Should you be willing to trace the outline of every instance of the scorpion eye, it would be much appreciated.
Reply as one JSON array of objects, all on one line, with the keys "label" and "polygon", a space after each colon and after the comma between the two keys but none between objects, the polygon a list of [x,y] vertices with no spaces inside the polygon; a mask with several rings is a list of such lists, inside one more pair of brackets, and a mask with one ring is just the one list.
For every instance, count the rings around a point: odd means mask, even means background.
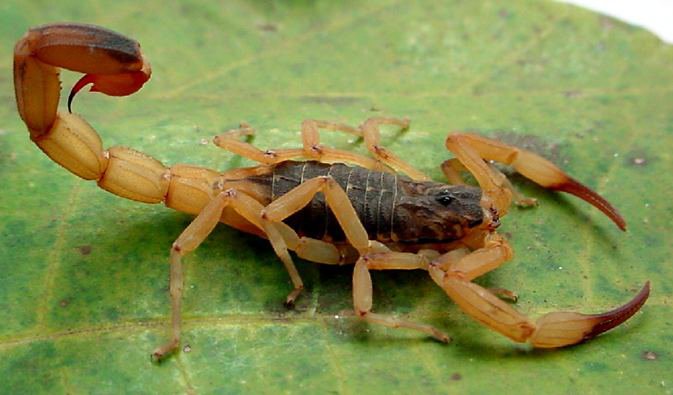
[{"label": "scorpion eye", "polygon": [[450,194],[451,193],[445,191],[440,194],[436,197],[436,200],[441,204],[445,206],[447,206],[451,204],[455,199],[455,197]]}]

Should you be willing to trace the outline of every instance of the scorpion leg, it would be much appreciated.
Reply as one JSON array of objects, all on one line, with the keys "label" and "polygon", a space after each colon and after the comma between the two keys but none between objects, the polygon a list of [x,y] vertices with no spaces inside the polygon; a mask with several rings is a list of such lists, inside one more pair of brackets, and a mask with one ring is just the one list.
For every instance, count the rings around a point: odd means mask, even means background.
[{"label": "scorpion leg", "polygon": [[238,129],[230,130],[219,135],[214,138],[214,144],[217,146],[233,153],[260,163],[271,165],[303,156],[303,149],[292,149],[272,150],[262,151],[251,144],[246,142],[240,141],[241,137],[253,136],[255,130],[243,122]]},{"label": "scorpion leg", "polygon": [[528,341],[536,348],[554,348],[572,345],[592,338],[619,325],[635,314],[649,297],[649,281],[644,287],[631,301],[620,307],[607,313],[591,315],[569,312],[555,312],[544,315],[534,323],[501,300],[488,290],[472,282],[472,279],[494,269],[511,257],[511,251],[505,240],[498,236],[491,236],[483,248],[476,250],[460,259],[447,259],[447,254],[434,260],[429,266],[428,271],[433,279],[461,309],[478,321],[515,341],[522,342]]},{"label": "scorpion leg", "polygon": [[372,312],[372,283],[370,270],[413,270],[418,269],[427,270],[430,258],[422,254],[417,254],[387,251],[368,253],[360,257],[355,265],[353,276],[353,300],[355,315],[367,322],[379,324],[391,328],[406,328],[422,332],[443,343],[447,343],[452,339],[446,334],[430,325],[399,319],[395,317]]},{"label": "scorpion leg", "polygon": [[[307,134],[302,131],[302,135],[304,148],[292,149],[279,149],[262,151],[251,144],[240,140],[241,137],[252,136],[255,130],[246,124],[242,124],[240,128],[227,131],[219,135],[214,138],[214,143],[219,147],[244,157],[264,164],[271,165],[298,158],[303,158],[319,160],[325,162],[344,162],[356,164],[369,169],[384,170],[380,164],[375,160],[354,153],[321,146],[315,146],[314,149],[306,149],[307,145]],[[313,134],[309,133],[309,140]]]},{"label": "scorpion leg", "polygon": [[343,124],[334,122],[317,120],[306,120],[302,122],[301,129],[303,149],[305,157],[322,162],[342,162],[355,164],[368,169],[382,171],[388,171],[389,169],[382,165],[382,163],[373,159],[354,153],[325,146],[320,143],[319,129],[343,131],[361,137],[361,133],[359,129]]},{"label": "scorpion leg", "polygon": [[487,138],[469,134],[451,134],[446,141],[446,146],[475,177],[483,191],[485,200],[491,200],[496,209],[505,214],[511,201],[511,192],[503,182],[501,177],[486,164],[483,160],[492,160],[511,165],[521,174],[542,186],[549,189],[562,191],[575,195],[593,205],[609,217],[620,229],[625,230],[626,226],[625,221],[614,207],[606,200],[595,192],[569,176],[549,161],[529,151],[510,146]]},{"label": "scorpion leg", "polygon": [[317,193],[321,192],[325,195],[326,202],[336,217],[349,242],[359,252],[360,257],[356,263],[353,276],[353,297],[355,314],[365,321],[379,324],[393,328],[403,327],[420,331],[434,337],[443,342],[448,342],[450,337],[431,326],[398,319],[397,318],[371,312],[372,304],[372,285],[369,270],[370,266],[375,269],[418,269],[427,268],[429,259],[421,254],[394,253],[380,243],[368,240],[368,236],[353,207],[345,192],[335,180],[327,175],[308,180],[269,204],[262,212],[262,218],[274,223],[278,223],[305,207]]},{"label": "scorpion leg", "polygon": [[180,343],[181,325],[181,304],[184,279],[183,274],[182,257],[188,253],[194,251],[208,236],[219,222],[222,212],[229,202],[228,194],[221,193],[209,202],[199,214],[181,234],[172,245],[170,253],[170,275],[169,286],[171,301],[171,340],[155,349],[152,354],[153,359],[158,361],[176,350]]},{"label": "scorpion leg", "polygon": [[260,213],[263,207],[258,201],[242,192],[230,188],[219,194],[209,202],[172,245],[170,255],[170,292],[172,309],[171,314],[172,332],[171,339],[166,343],[155,349],[152,355],[153,359],[158,361],[175,351],[180,344],[181,324],[181,305],[183,286],[183,278],[182,257],[196,249],[207,237],[221,220],[225,208],[230,207],[252,224],[263,230],[271,242],[274,249],[283,262],[294,285],[294,289],[288,298],[288,303],[293,302],[303,288],[303,283],[287,251],[283,238],[287,233],[288,227],[284,224],[275,224],[263,219]]},{"label": "scorpion leg", "polygon": [[456,158],[452,158],[445,161],[441,164],[441,169],[450,184],[455,185],[467,185],[460,172],[467,171],[464,165]]},{"label": "scorpion leg", "polygon": [[[380,145],[380,124],[398,125],[403,129],[409,128],[409,119],[382,117],[375,117],[367,120],[357,128],[352,127],[344,124],[319,120],[305,120],[302,124],[302,133],[304,149],[308,157],[321,161],[326,161],[322,158],[329,158],[328,161],[353,161],[349,159],[353,154],[343,151],[324,147],[319,142],[319,129],[342,131],[364,138],[367,148],[379,162],[391,168],[404,173],[416,180],[430,180],[427,176],[399,158]],[[377,167],[363,166],[372,169]]]},{"label": "scorpion leg", "polygon": [[254,225],[263,230],[276,254],[282,261],[288,273],[293,284],[293,289],[286,299],[286,305],[291,306],[304,288],[301,278],[288,251],[288,243],[294,247],[292,235],[296,235],[293,230],[286,225],[281,223],[273,223],[263,217],[264,206],[253,198],[234,189],[230,189],[226,192],[233,196],[232,205],[237,212]]},{"label": "scorpion leg", "polygon": [[388,150],[380,145],[380,125],[385,124],[389,124],[398,125],[404,129],[409,127],[409,119],[402,119],[378,117],[374,117],[366,120],[360,127],[363,133],[364,140],[369,151],[380,161],[393,168],[406,174],[413,179],[419,181],[429,181],[430,178],[404,161]]}]

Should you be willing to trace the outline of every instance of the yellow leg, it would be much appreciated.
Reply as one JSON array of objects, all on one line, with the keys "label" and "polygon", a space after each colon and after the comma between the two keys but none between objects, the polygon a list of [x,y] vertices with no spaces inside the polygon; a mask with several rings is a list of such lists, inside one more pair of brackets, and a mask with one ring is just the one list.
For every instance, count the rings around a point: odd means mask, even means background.
[{"label": "yellow leg", "polygon": [[261,218],[260,213],[263,207],[259,202],[249,196],[234,189],[229,189],[219,194],[209,202],[172,245],[170,256],[170,283],[172,335],[170,340],[165,344],[157,348],[153,353],[153,359],[160,360],[177,349],[180,341],[181,323],[181,304],[183,285],[182,257],[196,249],[209,235],[220,220],[224,209],[229,206],[251,223],[263,230],[286,268],[294,285],[294,289],[288,297],[287,303],[292,303],[303,288],[303,284],[297,270],[288,253],[283,236],[282,224],[273,224]]},{"label": "yellow leg", "polygon": [[[368,240],[367,234],[345,193],[338,183],[330,177],[317,177],[301,184],[268,205],[263,211],[262,218],[280,224],[283,220],[305,207],[318,192],[323,192],[327,203],[343,230],[349,242],[361,255],[354,268],[353,281],[353,298],[355,315],[368,322],[375,323],[394,328],[402,327],[423,332],[443,342],[448,342],[450,338],[445,334],[433,327],[371,312],[372,302],[372,287],[369,269],[384,270],[399,269],[403,270],[422,269],[427,270],[428,263],[431,259],[425,255],[393,252],[383,245],[377,242]],[[304,254],[313,253],[317,246],[307,248]]]},{"label": "yellow leg", "polygon": [[180,235],[172,245],[170,253],[170,275],[169,286],[171,301],[171,337],[169,341],[156,349],[152,355],[154,360],[160,360],[177,349],[180,343],[181,325],[181,305],[183,286],[183,278],[182,257],[197,248],[213,230],[219,221],[223,209],[229,204],[230,196],[226,193],[221,193],[207,204],[201,212]]},{"label": "yellow leg", "polygon": [[252,136],[255,130],[247,124],[241,124],[241,128],[228,131],[219,135],[214,138],[215,145],[226,150],[241,156],[264,164],[271,165],[304,156],[302,149],[292,149],[272,150],[262,151],[251,144],[246,142],[240,141],[240,138],[246,136]]},{"label": "yellow leg", "polygon": [[405,129],[410,125],[408,119],[402,119],[377,117],[366,120],[360,127],[368,149],[377,159],[396,170],[404,173],[413,179],[419,181],[429,181],[430,178],[404,161],[384,147],[380,145],[380,125],[385,124],[390,124],[397,125]]},{"label": "yellow leg", "polygon": [[369,270],[413,270],[417,269],[426,270],[430,259],[422,254],[416,254],[385,251],[365,254],[356,262],[353,275],[353,301],[355,314],[366,322],[374,323],[393,328],[405,328],[418,331],[447,344],[452,339],[446,334],[430,325],[413,322],[386,315],[378,314],[371,311],[373,303],[372,292],[372,282]]},{"label": "yellow leg", "polygon": [[354,153],[316,145],[311,145],[311,141],[317,139],[317,126],[314,134],[311,129],[307,132],[305,128],[306,121],[302,126],[302,138],[304,148],[292,149],[283,149],[262,151],[251,144],[239,140],[244,136],[251,136],[255,132],[249,125],[244,124],[238,129],[228,131],[215,137],[214,142],[217,146],[239,155],[258,162],[270,165],[293,159],[308,159],[319,160],[323,162],[341,162],[354,164],[369,169],[384,170],[377,161]]},{"label": "yellow leg", "polygon": [[452,158],[445,161],[441,164],[441,169],[450,184],[455,185],[467,185],[460,172],[467,171],[464,165],[456,158]]},{"label": "yellow leg", "polygon": [[[241,137],[253,135],[254,131],[248,124],[242,124],[240,128],[228,131],[215,137],[214,143],[218,146],[229,151],[258,162],[270,165],[292,159],[301,158],[330,163],[342,162],[354,164],[368,169],[384,171],[389,168],[403,172],[417,180],[429,180],[428,177],[405,162],[380,145],[380,134],[379,125],[384,124],[389,124],[407,128],[409,124],[409,120],[403,119],[378,117],[369,119],[357,128],[339,123],[317,120],[307,120],[303,122],[301,128],[303,149],[267,150],[263,151],[246,142],[240,141]],[[319,129],[342,131],[363,137],[368,150],[375,156],[376,160],[353,153],[320,145]]]},{"label": "yellow leg", "polygon": [[[381,117],[376,117],[367,120],[357,128],[338,123],[316,120],[307,120],[302,123],[302,133],[304,144],[304,149],[307,153],[311,157],[317,160],[322,160],[326,157],[334,158],[334,161],[345,160],[349,154],[349,153],[324,147],[319,143],[319,129],[342,131],[362,137],[365,141],[367,148],[378,161],[395,170],[406,174],[416,180],[422,181],[429,180],[428,177],[380,145],[380,125],[384,124],[395,125],[405,129],[409,128],[409,119],[404,119]],[[369,166],[362,166],[368,168],[373,168]]]}]

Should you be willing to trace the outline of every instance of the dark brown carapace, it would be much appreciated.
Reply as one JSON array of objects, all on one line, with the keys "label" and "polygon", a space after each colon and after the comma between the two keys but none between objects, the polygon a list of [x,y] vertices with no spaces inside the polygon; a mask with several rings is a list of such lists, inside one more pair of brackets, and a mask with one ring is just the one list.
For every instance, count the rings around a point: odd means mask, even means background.
[{"label": "dark brown carapace", "polygon": [[[464,185],[451,185],[430,181],[415,181],[403,175],[337,163],[330,164],[314,161],[285,161],[274,166],[269,174],[251,177],[246,180],[267,186],[268,203],[289,192],[308,179],[319,177],[332,177],[345,192],[370,239],[386,243],[438,243],[454,241],[463,237],[470,229],[482,224],[484,213],[481,204],[481,189]],[[302,236],[333,242],[347,242],[345,235],[336,218],[326,203],[324,195],[320,192],[305,207],[284,221]]]},{"label": "dark brown carapace", "polygon": [[[615,208],[595,192],[575,180],[547,160],[531,152],[472,134],[450,133],[444,145],[456,156],[440,166],[452,185],[435,182],[380,145],[380,124],[409,127],[407,119],[375,117],[356,127],[332,122],[309,120],[302,122],[302,148],[262,151],[239,139],[254,132],[248,124],[215,137],[215,145],[260,163],[257,167],[217,171],[189,165],[166,166],[147,155],[125,147],[103,148],[99,134],[79,116],[57,110],[60,93],[59,67],[87,74],[73,87],[67,106],[82,87],[93,83],[92,90],[115,96],[127,95],[139,90],[150,77],[151,70],[136,41],[98,26],[75,24],[52,24],[31,29],[16,45],[14,53],[14,77],[17,107],[34,143],[53,160],[82,179],[95,180],[100,187],[119,196],[146,203],[165,203],[168,207],[197,215],[170,248],[171,339],[152,353],[157,360],[177,350],[181,334],[182,257],[197,248],[219,222],[268,239],[287,270],[294,286],[285,303],[292,304],[304,287],[289,251],[306,260],[330,265],[353,264],[353,295],[354,315],[370,323],[418,330],[446,343],[450,338],[435,327],[373,312],[371,270],[424,270],[463,311],[479,322],[516,341],[531,343],[534,347],[561,347],[582,342],[622,323],[638,311],[649,296],[649,283],[628,303],[607,313],[590,315],[568,312],[552,312],[533,322],[497,297],[514,293],[504,290],[489,290],[471,281],[512,258],[512,251],[506,240],[496,232],[500,218],[508,212],[513,197],[529,204],[534,199],[520,199],[505,176],[487,161],[505,163],[541,186],[571,193],[598,207],[623,230],[626,224]],[[372,158],[320,145],[320,130],[339,130],[362,137]],[[464,171],[472,173],[480,188],[465,185],[461,176]]]}]

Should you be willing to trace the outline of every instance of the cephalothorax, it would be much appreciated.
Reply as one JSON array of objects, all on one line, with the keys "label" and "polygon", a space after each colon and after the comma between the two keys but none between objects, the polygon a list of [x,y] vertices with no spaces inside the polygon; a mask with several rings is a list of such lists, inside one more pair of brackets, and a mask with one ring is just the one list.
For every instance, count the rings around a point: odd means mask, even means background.
[{"label": "cephalothorax", "polygon": [[[513,253],[506,240],[496,232],[500,218],[508,212],[514,191],[505,176],[487,161],[503,162],[543,187],[572,193],[599,208],[624,231],[626,222],[606,200],[536,154],[472,134],[449,134],[445,146],[456,156],[442,164],[442,170],[453,185],[434,182],[380,145],[379,124],[390,124],[408,128],[407,119],[373,117],[358,127],[309,119],[301,125],[303,148],[262,151],[239,139],[254,132],[248,124],[215,137],[215,145],[258,162],[259,166],[221,172],[189,165],[166,166],[146,155],[126,147],[103,148],[99,135],[80,116],[57,111],[60,91],[59,67],[87,74],[74,87],[67,102],[69,108],[75,93],[90,83],[93,90],[118,97],[136,92],[150,77],[150,65],[143,57],[137,42],[101,27],[77,24],[54,24],[33,28],[16,44],[14,55],[14,80],[18,110],[29,130],[31,139],[52,159],[81,178],[96,181],[100,187],[123,197],[147,203],[164,203],[170,208],[197,215],[170,249],[170,290],[172,306],[172,339],[154,351],[154,358],[161,358],[178,349],[181,327],[182,257],[197,248],[219,222],[268,239],[289,273],[294,286],[285,303],[292,304],[304,287],[288,251],[294,251],[299,257],[323,264],[353,264],[353,301],[355,315],[368,322],[418,330],[446,343],[450,337],[434,327],[372,312],[372,282],[369,270],[424,270],[470,317],[516,341],[529,342],[536,347],[561,347],[585,341],[624,322],[639,310],[649,296],[649,283],[628,303],[608,313],[591,315],[569,312],[551,312],[533,322],[499,298],[508,292],[486,289],[471,281],[510,259]],[[374,159],[320,145],[319,129],[337,130],[361,136]],[[481,188],[466,186],[461,177],[462,170],[472,173]],[[521,199],[522,204],[531,204],[531,199]]]}]

